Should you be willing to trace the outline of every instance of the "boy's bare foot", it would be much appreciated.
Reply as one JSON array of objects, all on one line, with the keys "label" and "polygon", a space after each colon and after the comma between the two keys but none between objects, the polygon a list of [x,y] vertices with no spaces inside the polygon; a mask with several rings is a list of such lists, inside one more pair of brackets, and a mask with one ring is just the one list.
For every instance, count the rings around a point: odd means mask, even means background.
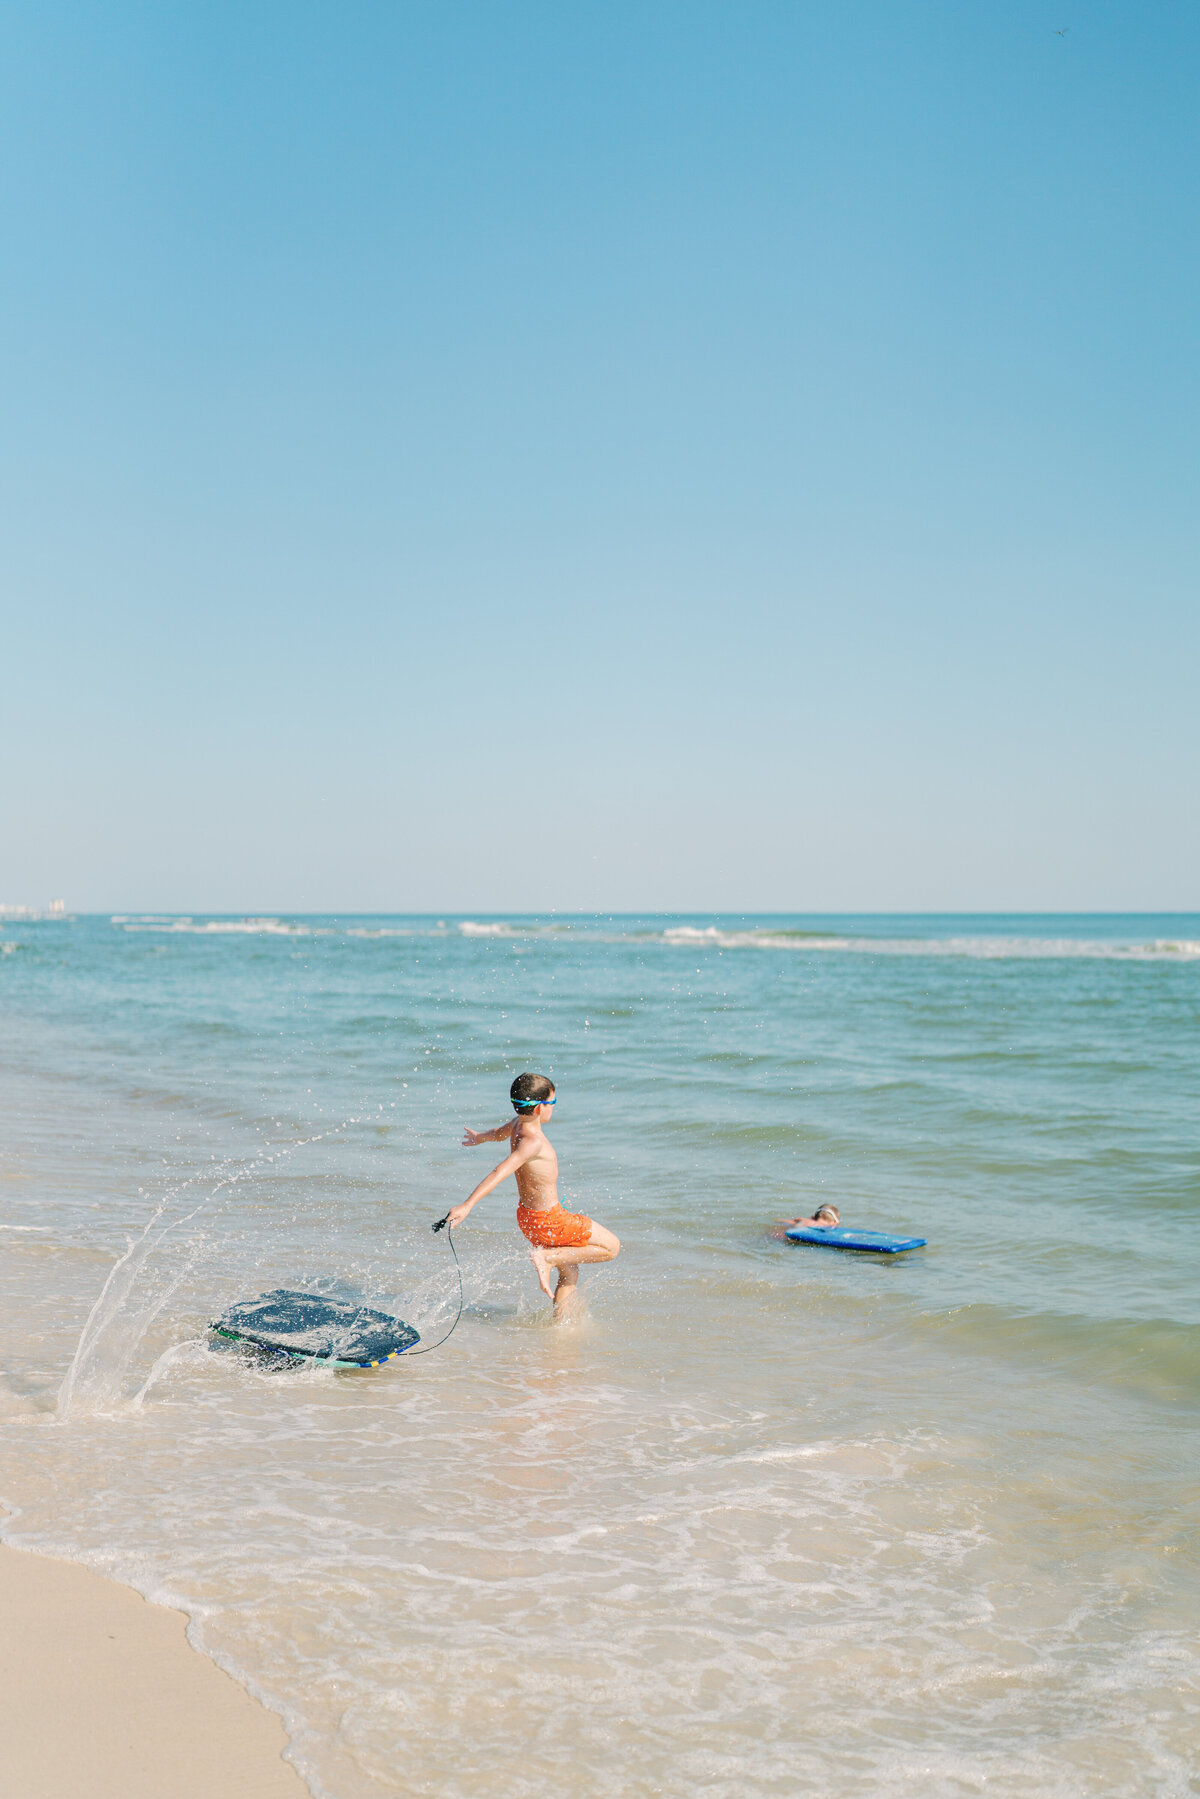
[{"label": "boy's bare foot", "polygon": [[551,1266],[543,1250],[536,1245],[530,1245],[530,1258],[536,1274],[540,1288],[547,1297],[553,1299],[553,1294],[549,1278]]}]

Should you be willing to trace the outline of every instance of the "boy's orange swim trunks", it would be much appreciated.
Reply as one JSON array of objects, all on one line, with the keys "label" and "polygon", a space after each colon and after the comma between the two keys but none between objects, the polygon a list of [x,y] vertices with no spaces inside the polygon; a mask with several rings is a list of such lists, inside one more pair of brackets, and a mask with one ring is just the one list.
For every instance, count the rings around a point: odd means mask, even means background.
[{"label": "boy's orange swim trunks", "polygon": [[588,1245],[592,1229],[592,1220],[585,1215],[567,1213],[560,1205],[547,1210],[533,1210],[518,1204],[516,1217],[519,1227],[530,1243],[542,1249],[561,1248],[581,1248]]}]

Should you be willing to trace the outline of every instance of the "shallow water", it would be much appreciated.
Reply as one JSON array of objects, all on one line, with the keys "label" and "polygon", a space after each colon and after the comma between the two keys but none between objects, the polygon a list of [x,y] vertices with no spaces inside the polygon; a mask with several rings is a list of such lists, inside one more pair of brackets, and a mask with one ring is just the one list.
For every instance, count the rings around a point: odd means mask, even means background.
[{"label": "shallow water", "polygon": [[[1200,1756],[1195,1508],[1200,1351],[1200,918],[7,921],[1,934],[0,1479],[11,1539],[76,1556],[186,1607],[199,1642],[285,1711],[297,1764],[322,1796],[743,1795],[1189,1795]],[[458,1288],[445,1241],[427,1228],[488,1168],[491,1151],[458,1149],[461,1125],[499,1122],[510,1076],[525,1066],[553,1074],[565,1198],[622,1235],[621,1260],[584,1274],[587,1314],[570,1329],[550,1327],[502,1190],[458,1234],[468,1309],[444,1350],[370,1374],[272,1373],[210,1348],[204,1325],[226,1305],[280,1284],[319,1288],[399,1312],[435,1342],[455,1317]],[[862,1227],[927,1235],[930,1248],[895,1260],[792,1247],[770,1237],[771,1220],[825,1200]]]}]

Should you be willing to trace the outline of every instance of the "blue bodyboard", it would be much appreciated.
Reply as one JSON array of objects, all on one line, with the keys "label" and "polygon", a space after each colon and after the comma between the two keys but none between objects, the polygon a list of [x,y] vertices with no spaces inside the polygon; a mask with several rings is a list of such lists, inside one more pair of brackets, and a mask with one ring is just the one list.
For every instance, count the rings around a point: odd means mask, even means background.
[{"label": "blue bodyboard", "polygon": [[362,1305],[298,1291],[279,1289],[233,1307],[209,1326],[215,1336],[269,1353],[274,1358],[318,1361],[334,1367],[375,1367],[394,1358],[419,1341],[419,1333],[404,1321]]},{"label": "blue bodyboard", "polygon": [[925,1246],[926,1239],[836,1228],[791,1227],[785,1233],[788,1240],[835,1249],[866,1251],[877,1253],[892,1254]]}]

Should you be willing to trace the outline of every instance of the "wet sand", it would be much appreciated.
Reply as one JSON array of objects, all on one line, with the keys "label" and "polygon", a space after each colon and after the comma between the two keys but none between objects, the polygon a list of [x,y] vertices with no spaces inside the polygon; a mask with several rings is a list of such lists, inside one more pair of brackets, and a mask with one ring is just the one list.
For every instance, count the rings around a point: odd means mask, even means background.
[{"label": "wet sand", "polygon": [[280,1756],[286,1742],[282,1722],[185,1641],[183,1614],[145,1602],[137,1593],[74,1564],[3,1547],[0,1556],[0,1799],[61,1799],[70,1794],[100,1799],[309,1799],[308,1788]]}]

